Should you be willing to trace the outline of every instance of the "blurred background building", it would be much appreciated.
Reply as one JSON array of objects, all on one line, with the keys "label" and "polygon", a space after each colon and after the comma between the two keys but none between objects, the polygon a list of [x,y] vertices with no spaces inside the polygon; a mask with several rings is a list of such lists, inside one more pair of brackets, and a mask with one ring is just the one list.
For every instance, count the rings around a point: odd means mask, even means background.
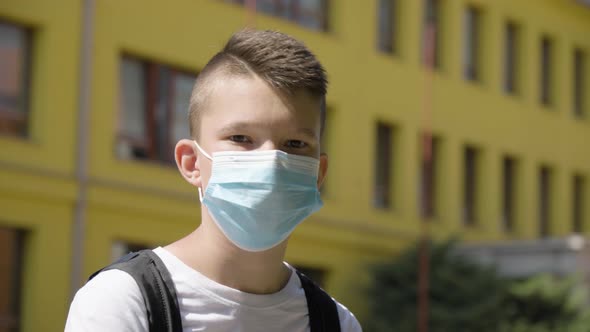
[{"label": "blurred background building", "polygon": [[368,278],[366,265],[394,255],[426,230],[437,239],[457,234],[471,244],[564,237],[572,233],[589,234],[590,218],[590,6],[587,1],[539,0],[370,0],[176,0],[172,1],[136,0],[5,0],[0,3],[0,331],[62,331],[71,297],[88,275],[125,251],[166,244],[192,231],[199,224],[198,194],[178,176],[171,152],[177,139],[188,137],[187,105],[195,76],[232,33],[246,25],[280,30],[303,40],[317,55],[329,72],[328,121],[322,144],[330,157],[330,171],[322,192],[326,206],[298,228],[292,237],[286,260],[308,272],[362,320],[367,310],[363,296]]}]

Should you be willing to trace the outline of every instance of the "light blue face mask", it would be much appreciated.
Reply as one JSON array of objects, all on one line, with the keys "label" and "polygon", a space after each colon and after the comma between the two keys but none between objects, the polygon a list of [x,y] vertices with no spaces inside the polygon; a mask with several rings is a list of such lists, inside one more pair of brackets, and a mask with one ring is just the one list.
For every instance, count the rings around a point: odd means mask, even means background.
[{"label": "light blue face mask", "polygon": [[247,251],[262,251],[274,247],[286,239],[298,224],[323,206],[317,186],[319,160],[314,158],[289,154],[279,150],[247,151],[227,151],[213,153],[212,157],[201,148],[195,140],[196,146],[203,155],[212,161],[212,173],[204,194],[199,190],[200,201],[206,206],[213,220],[228,239],[238,247]]}]

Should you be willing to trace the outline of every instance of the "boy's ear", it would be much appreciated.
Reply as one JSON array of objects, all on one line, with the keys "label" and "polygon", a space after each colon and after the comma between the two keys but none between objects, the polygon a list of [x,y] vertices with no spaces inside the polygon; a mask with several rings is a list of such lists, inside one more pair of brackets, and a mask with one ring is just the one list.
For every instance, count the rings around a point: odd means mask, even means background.
[{"label": "boy's ear", "polygon": [[197,162],[198,156],[196,152],[193,140],[183,139],[176,144],[174,152],[175,156],[175,160],[179,171],[185,180],[194,186],[199,187],[201,186],[200,170],[199,166]]},{"label": "boy's ear", "polygon": [[320,162],[318,176],[317,185],[318,189],[320,188],[324,181],[327,173],[328,167],[328,155],[325,153],[321,153],[320,156]]}]

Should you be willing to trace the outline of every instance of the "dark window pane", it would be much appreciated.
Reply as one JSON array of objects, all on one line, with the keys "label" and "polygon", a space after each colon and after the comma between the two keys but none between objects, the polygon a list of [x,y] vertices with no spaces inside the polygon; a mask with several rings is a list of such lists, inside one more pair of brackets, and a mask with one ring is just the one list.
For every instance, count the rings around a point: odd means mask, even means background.
[{"label": "dark window pane", "polygon": [[586,102],[587,95],[585,94],[586,84],[585,74],[586,68],[586,56],[584,52],[580,49],[575,49],[573,56],[573,110],[575,116],[581,118],[585,116],[585,112]]},{"label": "dark window pane", "polygon": [[18,230],[0,227],[0,332],[13,332],[20,331],[20,323],[19,314],[21,290],[22,268],[23,262],[22,262],[24,246],[24,233]]},{"label": "dark window pane", "polygon": [[26,29],[22,27],[4,22],[0,22],[0,134],[4,134],[16,136],[27,136],[28,122],[27,116],[29,99],[30,59],[30,32]]},{"label": "dark window pane", "polygon": [[256,1],[257,11],[258,11],[269,14],[282,17],[283,13],[283,8],[282,1],[268,0],[258,0]]},{"label": "dark window pane", "polygon": [[502,191],[503,195],[502,200],[502,218],[504,230],[509,232],[513,230],[514,227],[516,190],[516,160],[507,156],[503,161],[503,172]]},{"label": "dark window pane", "polygon": [[547,37],[543,37],[541,41],[540,56],[540,97],[541,103],[545,105],[549,105],[553,102],[552,99],[552,56],[552,44],[551,40]]},{"label": "dark window pane", "polygon": [[146,125],[147,95],[147,65],[141,61],[129,58],[123,58],[120,65],[120,99],[119,138],[117,146],[117,152],[119,157],[127,159],[130,158],[136,158],[141,159],[148,158],[149,152],[148,134]]},{"label": "dark window pane", "polygon": [[480,13],[475,7],[467,7],[464,14],[464,30],[463,61],[463,67],[464,77],[468,80],[479,80],[479,74],[478,51],[480,48]]},{"label": "dark window pane", "polygon": [[440,51],[441,21],[441,1],[445,0],[424,0],[424,11],[422,57],[423,62],[427,67],[440,68]]},{"label": "dark window pane", "polygon": [[479,160],[478,151],[472,147],[466,147],[464,151],[464,189],[463,212],[463,220],[465,225],[474,225],[477,221],[477,214],[478,188],[477,184],[479,173],[478,175]]},{"label": "dark window pane", "polygon": [[174,81],[172,77],[174,74],[170,69],[164,66],[157,66],[157,77],[155,97],[156,101],[154,107],[154,120],[155,122],[153,126],[155,134],[152,145],[156,147],[156,159],[163,161],[172,161],[172,152],[170,148],[171,143],[169,139],[170,137],[170,130],[171,120],[169,111],[173,105],[172,94],[174,87],[173,85]]},{"label": "dark window pane", "polygon": [[377,16],[378,16],[378,50],[388,53],[394,53],[396,50],[396,31],[397,8],[396,9],[397,1],[395,0],[379,0],[379,4]]},{"label": "dark window pane", "polygon": [[289,20],[311,29],[318,30],[327,30],[327,0],[259,0],[255,2],[257,11]]},{"label": "dark window pane", "polygon": [[551,191],[552,191],[552,187],[551,183],[552,179],[552,172],[550,168],[546,167],[541,167],[539,173],[539,182],[538,220],[539,234],[542,238],[550,235],[550,232],[552,196]]},{"label": "dark window pane", "polygon": [[175,144],[178,140],[190,137],[188,122],[188,112],[192,90],[196,78],[194,75],[178,72],[174,78],[173,110],[172,133],[172,144]]},{"label": "dark window pane", "polygon": [[377,124],[376,138],[377,142],[376,149],[374,193],[374,206],[378,208],[391,208],[391,189],[392,145],[392,130],[391,126],[381,123]]},{"label": "dark window pane", "polygon": [[298,23],[308,28],[319,30],[327,30],[327,1],[323,0],[299,0],[297,5],[293,6],[298,9],[295,12],[294,17]]},{"label": "dark window pane", "polygon": [[517,64],[519,36],[517,24],[510,22],[505,25],[504,38],[504,91],[507,93],[517,93]]},{"label": "dark window pane", "polygon": [[422,135],[421,142],[422,153],[420,185],[421,209],[421,215],[425,218],[431,218],[436,216],[436,189],[438,162],[438,158],[440,141],[438,138],[427,135]]},{"label": "dark window pane", "polygon": [[582,233],[585,231],[584,226],[585,211],[584,210],[584,202],[586,198],[586,182],[584,177],[580,175],[576,175],[573,177],[572,204],[572,217],[573,231],[578,233]]}]

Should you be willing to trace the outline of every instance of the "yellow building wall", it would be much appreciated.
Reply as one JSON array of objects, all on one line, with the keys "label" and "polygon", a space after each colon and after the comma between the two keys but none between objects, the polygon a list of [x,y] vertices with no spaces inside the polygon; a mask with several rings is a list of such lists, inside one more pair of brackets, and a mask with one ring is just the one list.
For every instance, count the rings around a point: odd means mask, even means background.
[{"label": "yellow building wall", "polygon": [[[440,178],[437,183],[438,215],[428,226],[434,237],[443,238],[459,232],[467,241],[489,241],[537,237],[538,168],[542,163],[554,167],[551,233],[558,236],[570,233],[571,177],[575,171],[585,175],[590,184],[590,120],[572,117],[571,83],[572,47],[581,47],[587,52],[586,88],[590,89],[590,10],[572,1],[544,0],[508,1],[444,0],[441,67],[430,76],[420,62],[422,1],[400,1],[399,55],[385,55],[376,50],[376,28],[377,1],[330,1],[329,32],[310,31],[287,21],[261,14],[256,16],[256,27],[276,29],[304,40],[327,68],[330,81],[328,101],[331,110],[326,131],[330,161],[324,208],[299,227],[292,237],[286,259],[293,264],[324,268],[327,272],[327,290],[363,320],[369,312],[363,292],[369,281],[367,266],[392,256],[413,241],[421,233],[418,198],[420,148],[418,138],[425,127],[424,108],[426,85],[432,85],[432,130],[441,140]],[[126,53],[197,72],[234,31],[245,25],[247,16],[242,7],[213,0],[177,0],[165,3],[153,0],[95,0],[91,76],[89,167],[83,270],[84,278],[111,260],[111,246],[116,240],[162,246],[197,228],[200,214],[197,193],[179,177],[174,167],[157,163],[117,159],[114,154],[117,129],[120,55]],[[35,27],[30,139],[0,138],[0,225],[27,229],[22,308],[23,331],[62,331],[69,304],[73,216],[78,184],[75,178],[82,1],[0,1],[0,17]],[[392,210],[378,210],[372,206],[377,120],[389,123],[396,127],[392,187],[394,200]],[[482,82],[468,82],[462,76],[463,9],[468,3],[478,6],[483,13]],[[480,219],[475,227],[462,227],[463,148],[466,143],[482,148],[479,200]],[[521,25],[520,93],[515,96],[504,95],[501,87],[504,20],[513,19]],[[519,161],[516,230],[511,234],[501,230],[501,158],[508,153]],[[540,34],[547,33],[554,39],[554,105],[541,107],[538,95]],[[590,229],[590,210],[586,208],[585,230]],[[590,100],[587,96],[586,114],[590,115]],[[586,206],[590,206],[590,193],[586,193]]]},{"label": "yellow building wall", "polygon": [[75,143],[78,92],[80,5],[79,1],[68,0],[51,2],[38,0],[0,1],[0,19],[19,24],[32,29],[33,50],[31,59],[32,73],[29,116],[29,138],[23,139],[0,136],[0,226],[25,230],[25,238],[21,290],[20,331],[62,331],[69,301],[71,261],[71,233],[73,217],[73,205],[77,189],[74,177]]}]

